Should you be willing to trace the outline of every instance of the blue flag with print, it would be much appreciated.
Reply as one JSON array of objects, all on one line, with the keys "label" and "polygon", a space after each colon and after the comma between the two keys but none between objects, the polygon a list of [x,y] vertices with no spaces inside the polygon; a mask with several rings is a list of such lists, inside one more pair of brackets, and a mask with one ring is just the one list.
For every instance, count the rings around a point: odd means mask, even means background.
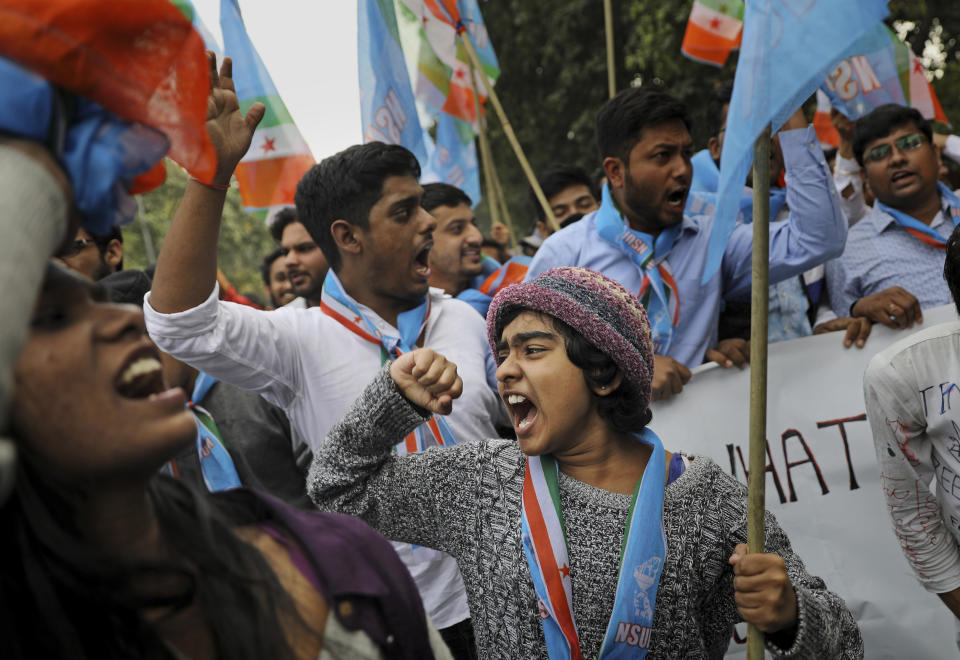
[{"label": "blue flag with print", "polygon": [[478,163],[472,129],[469,124],[446,113],[440,112],[437,119],[436,141],[432,148],[428,163],[424,168],[422,180],[424,183],[433,182],[441,182],[458,187],[470,197],[475,206],[481,200],[481,193]]},{"label": "blue flag with print", "polygon": [[717,207],[703,279],[705,284],[720,267],[727,243],[735,226],[743,184],[752,165],[754,142],[769,123],[774,131],[822,84],[832,66],[864,34],[875,27],[888,13],[886,0],[752,0],[746,4],[742,42],[732,97],[729,107],[722,155]]},{"label": "blue flag with print", "polygon": [[422,165],[428,163],[428,158],[413,93],[400,42],[393,0],[358,0],[358,32],[360,99],[364,142],[378,141],[402,145],[411,151]]}]

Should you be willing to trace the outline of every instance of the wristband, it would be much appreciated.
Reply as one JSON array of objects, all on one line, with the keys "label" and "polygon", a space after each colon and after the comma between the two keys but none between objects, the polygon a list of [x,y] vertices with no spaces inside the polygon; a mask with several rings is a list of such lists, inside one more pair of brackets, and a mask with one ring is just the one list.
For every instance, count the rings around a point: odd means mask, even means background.
[{"label": "wristband", "polygon": [[225,184],[207,183],[200,180],[195,177],[190,176],[190,180],[198,183],[204,186],[215,190],[222,191],[226,191],[230,189],[231,185],[230,183]]}]

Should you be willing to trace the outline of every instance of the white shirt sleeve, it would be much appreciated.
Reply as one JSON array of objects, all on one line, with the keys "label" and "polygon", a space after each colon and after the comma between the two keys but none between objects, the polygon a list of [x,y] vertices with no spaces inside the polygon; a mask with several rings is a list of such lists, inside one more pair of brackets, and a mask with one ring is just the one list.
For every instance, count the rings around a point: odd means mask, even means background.
[{"label": "white shirt sleeve", "polygon": [[271,403],[286,409],[299,394],[302,382],[298,338],[297,317],[307,313],[299,310],[260,311],[247,306],[218,300],[219,287],[215,286],[209,297],[197,307],[177,313],[161,314],[151,307],[149,292],[145,298],[143,310],[149,335],[162,351],[218,379],[244,389],[258,392]]},{"label": "white shirt sleeve", "polygon": [[932,445],[927,436],[927,425],[919,392],[912,382],[900,375],[882,353],[872,360],[863,376],[867,416],[871,426],[880,471],[881,485],[895,533],[906,558],[921,584],[930,592],[941,593],[960,588],[960,553],[957,542],[944,523],[940,504],[929,486],[934,477],[932,465]]}]

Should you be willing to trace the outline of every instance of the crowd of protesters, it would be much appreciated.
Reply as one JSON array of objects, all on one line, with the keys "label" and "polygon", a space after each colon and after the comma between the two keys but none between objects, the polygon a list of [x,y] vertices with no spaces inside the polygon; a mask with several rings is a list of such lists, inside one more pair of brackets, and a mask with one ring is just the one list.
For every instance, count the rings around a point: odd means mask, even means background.
[{"label": "crowd of protesters", "polygon": [[[711,95],[707,146],[695,153],[688,107],[661,88],[623,90],[596,111],[599,163],[553,165],[538,179],[551,213],[536,203],[527,234],[496,225],[485,238],[466,192],[445,183],[420,184],[420,162],[403,146],[369,142],[324,158],[300,179],[294,205],[269,218],[276,247],[260,264],[267,310],[231,288],[217,266],[218,236],[226,191],[265,111],[261,103],[242,111],[233,87],[231,62],[206,53],[211,88],[203,129],[217,160],[209,176],[191,176],[153,268],[125,270],[120,218],[129,198],[89,190],[94,161],[67,157],[49,127],[68,135],[81,115],[59,115],[64,83],[26,73],[36,62],[0,58],[0,75],[38,88],[52,115],[29,131],[13,120],[18,99],[0,99],[0,269],[8,285],[0,349],[0,656],[94,658],[426,658],[723,657],[737,622],[756,625],[776,658],[863,658],[858,624],[842,598],[806,569],[781,526],[768,514],[765,553],[746,552],[746,490],[708,458],[684,453],[682,438],[658,437],[651,425],[650,402],[683,395],[693,368],[706,362],[741,368],[748,362],[753,198],[747,190],[719,271],[703,281],[731,86],[719,85]],[[849,351],[865,346],[874,323],[905,330],[923,322],[923,310],[956,301],[960,286],[960,202],[946,182],[942,158],[960,158],[960,138],[936,135],[917,110],[886,104],[854,122],[834,115],[841,141],[831,167],[801,107],[770,141],[770,342],[832,331]],[[927,329],[877,355],[866,375],[867,402],[879,458],[889,478],[928,482],[946,467],[960,474],[956,424],[929,423],[915,393],[934,366],[957,362],[960,324]],[[885,490],[895,529],[918,579],[960,618],[960,499],[943,489],[906,498]],[[118,134],[101,130],[90,141],[107,152],[121,151]],[[143,136],[141,158],[151,167],[165,151]],[[921,533],[903,512],[910,508],[934,510]],[[105,122],[150,121],[150,111],[128,117],[100,109]]]}]

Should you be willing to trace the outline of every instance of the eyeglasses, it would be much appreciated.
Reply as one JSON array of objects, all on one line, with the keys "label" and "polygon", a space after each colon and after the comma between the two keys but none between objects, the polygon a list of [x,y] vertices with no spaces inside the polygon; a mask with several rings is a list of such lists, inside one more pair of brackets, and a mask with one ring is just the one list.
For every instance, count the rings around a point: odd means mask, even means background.
[{"label": "eyeglasses", "polygon": [[62,256],[69,257],[75,256],[85,249],[89,245],[96,244],[96,240],[89,239],[77,238],[63,251]]},{"label": "eyeglasses", "polygon": [[913,133],[896,139],[892,144],[884,144],[873,147],[863,155],[864,163],[879,162],[886,160],[892,153],[892,147],[896,146],[899,151],[904,152],[911,151],[919,148],[927,141],[925,135],[918,133]]}]

